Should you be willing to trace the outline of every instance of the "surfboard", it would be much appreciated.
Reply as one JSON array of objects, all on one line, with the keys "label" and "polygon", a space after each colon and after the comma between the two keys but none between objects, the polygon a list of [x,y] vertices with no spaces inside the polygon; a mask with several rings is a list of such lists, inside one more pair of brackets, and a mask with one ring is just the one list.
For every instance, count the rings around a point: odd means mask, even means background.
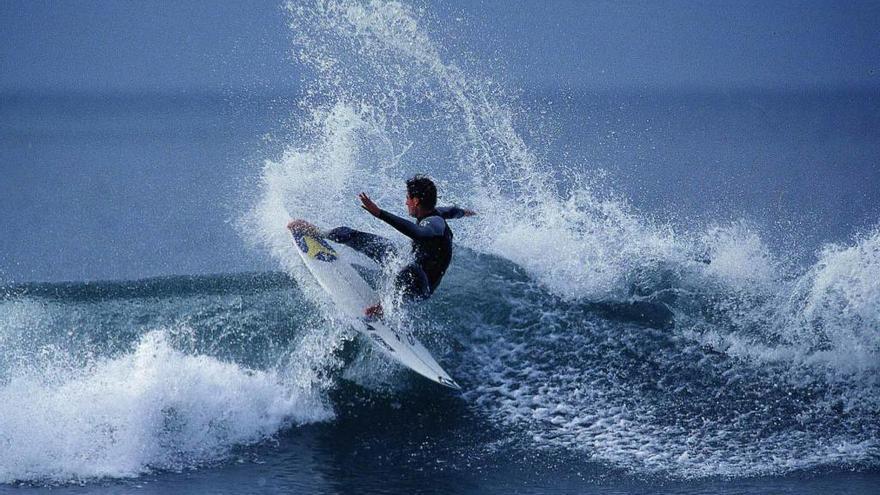
[{"label": "surfboard", "polygon": [[460,387],[438,363],[430,353],[410,332],[393,328],[380,319],[369,319],[364,316],[364,309],[379,302],[380,297],[353,266],[341,259],[337,252],[327,239],[314,234],[294,229],[292,233],[296,247],[306,267],[340,310],[351,319],[352,326],[359,332],[368,337],[371,342],[387,356],[428,379],[452,389],[460,390]]}]

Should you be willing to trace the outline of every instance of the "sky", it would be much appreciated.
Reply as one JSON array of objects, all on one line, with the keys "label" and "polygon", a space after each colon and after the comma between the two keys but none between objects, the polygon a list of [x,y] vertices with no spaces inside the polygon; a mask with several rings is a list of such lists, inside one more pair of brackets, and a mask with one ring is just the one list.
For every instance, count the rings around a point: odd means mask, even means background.
[{"label": "sky", "polygon": [[[880,1],[813,2],[809,1],[647,1],[498,1],[420,2],[434,28],[456,40],[483,60],[493,57],[503,62],[512,77],[525,88],[790,88],[877,87],[880,80]],[[0,91],[255,91],[284,91],[296,87],[301,78],[289,61],[289,33],[279,1],[157,2],[4,0],[0,5]]]}]

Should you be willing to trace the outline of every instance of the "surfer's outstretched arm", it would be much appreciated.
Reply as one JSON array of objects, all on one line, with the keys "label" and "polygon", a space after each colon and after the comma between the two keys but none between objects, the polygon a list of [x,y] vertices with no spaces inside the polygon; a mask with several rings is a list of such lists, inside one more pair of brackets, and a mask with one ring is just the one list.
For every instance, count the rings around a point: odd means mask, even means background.
[{"label": "surfer's outstretched arm", "polygon": [[444,236],[446,228],[446,222],[438,213],[424,218],[418,224],[397,216],[389,212],[378,207],[364,192],[359,195],[362,202],[362,207],[373,215],[387,223],[406,236],[417,241],[430,239]]},{"label": "surfer's outstretched arm", "polygon": [[469,216],[473,216],[477,214],[472,210],[456,207],[458,206],[451,206],[449,207],[437,207],[436,210],[441,217],[446,220],[451,219],[457,219]]},{"label": "surfer's outstretched arm", "polygon": [[384,210],[380,210],[379,218],[406,236],[415,240],[423,240],[436,237],[442,237],[444,233],[445,223],[441,217],[437,216],[429,217],[424,220],[424,224],[420,225],[392,214]]},{"label": "surfer's outstretched arm", "polygon": [[420,225],[397,216],[379,208],[366,194],[362,193],[359,196],[362,202],[362,207],[373,215],[387,223],[403,234],[412,239],[417,240],[424,240],[444,235],[445,226],[445,222],[441,217],[436,215],[429,217],[424,220],[424,225]]}]

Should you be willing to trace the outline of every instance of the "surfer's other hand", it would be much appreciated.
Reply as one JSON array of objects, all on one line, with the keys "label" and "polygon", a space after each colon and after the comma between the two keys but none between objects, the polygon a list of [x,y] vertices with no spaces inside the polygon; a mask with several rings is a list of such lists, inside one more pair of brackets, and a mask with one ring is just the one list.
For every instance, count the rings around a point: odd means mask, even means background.
[{"label": "surfer's other hand", "polygon": [[364,311],[365,316],[369,318],[379,318],[383,317],[384,313],[381,304],[377,304],[372,306],[367,307]]},{"label": "surfer's other hand", "polygon": [[477,213],[473,210],[467,209],[463,209],[463,215],[464,217],[468,217],[477,215]]},{"label": "surfer's other hand", "polygon": [[374,216],[379,217],[381,210],[369,197],[366,193],[361,192],[359,195],[359,198],[362,204],[361,206],[367,211]]}]

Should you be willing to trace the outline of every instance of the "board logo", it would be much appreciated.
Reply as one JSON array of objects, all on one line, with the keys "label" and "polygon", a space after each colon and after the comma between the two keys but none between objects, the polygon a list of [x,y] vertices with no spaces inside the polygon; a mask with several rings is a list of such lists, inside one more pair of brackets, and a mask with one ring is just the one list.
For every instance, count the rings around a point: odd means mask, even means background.
[{"label": "board logo", "polygon": [[326,262],[331,262],[336,260],[337,256],[334,250],[322,239],[309,236],[296,236],[295,240],[299,249],[311,258]]}]

